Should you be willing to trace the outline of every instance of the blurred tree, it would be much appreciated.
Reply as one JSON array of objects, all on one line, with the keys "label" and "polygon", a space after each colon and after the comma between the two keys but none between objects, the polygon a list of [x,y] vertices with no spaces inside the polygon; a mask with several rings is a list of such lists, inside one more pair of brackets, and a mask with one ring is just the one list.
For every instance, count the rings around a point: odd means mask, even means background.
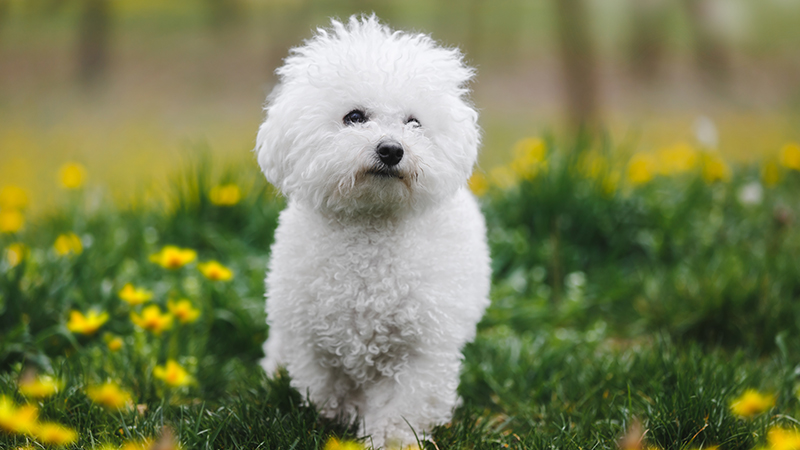
[{"label": "blurred tree", "polygon": [[78,53],[79,74],[80,80],[85,86],[91,86],[97,83],[106,73],[109,59],[109,44],[111,23],[109,0],[83,0],[79,26]]},{"label": "blurred tree", "polygon": [[238,0],[206,0],[208,11],[208,22],[213,31],[222,31],[228,29],[237,22],[241,15],[241,6]]},{"label": "blurred tree", "polygon": [[589,21],[584,2],[580,0],[554,0],[556,7],[557,23],[566,95],[568,120],[573,127],[592,127],[597,124],[598,94],[594,53],[589,32]]},{"label": "blurred tree", "polygon": [[[74,3],[63,0],[39,0],[35,1],[23,2],[25,9],[23,10],[30,14],[44,17],[53,16],[62,12],[70,6],[69,3]],[[12,0],[3,0],[10,4]]]},{"label": "blurred tree", "polygon": [[7,19],[9,14],[10,4],[10,0],[0,0],[0,29],[1,31]]},{"label": "blurred tree", "polygon": [[480,47],[483,37],[483,32],[482,21],[484,4],[484,0],[470,0],[467,6],[468,10],[467,25],[467,35],[465,41],[465,52],[469,54],[471,59],[475,60],[480,59]]},{"label": "blurred tree", "polygon": [[633,75],[641,81],[652,82],[658,75],[665,52],[665,40],[667,32],[666,14],[670,2],[663,0],[630,0],[632,11],[632,26],[630,38],[630,59]]},{"label": "blurred tree", "polygon": [[714,86],[719,86],[719,82],[727,81],[730,71],[729,60],[724,41],[715,33],[712,24],[716,10],[712,0],[684,0],[690,28],[693,35],[696,64],[707,81]]}]

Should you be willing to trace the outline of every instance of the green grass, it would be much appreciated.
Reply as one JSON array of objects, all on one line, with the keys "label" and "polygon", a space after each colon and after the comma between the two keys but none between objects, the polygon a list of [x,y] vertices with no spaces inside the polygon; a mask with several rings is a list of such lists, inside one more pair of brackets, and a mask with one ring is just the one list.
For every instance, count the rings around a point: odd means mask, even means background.
[{"label": "green grass", "polygon": [[[482,199],[493,255],[494,272],[492,301],[474,342],[466,347],[460,390],[463,401],[452,421],[423,439],[425,449],[613,449],[635,422],[643,424],[645,445],[670,450],[719,446],[725,450],[748,450],[765,445],[769,427],[798,427],[800,415],[800,258],[800,234],[797,230],[799,172],[786,170],[779,185],[765,189],[762,202],[746,206],[738,198],[742,186],[760,180],[757,166],[734,167],[729,181],[706,184],[697,170],[632,187],[623,181],[613,193],[603,188],[603,175],[589,177],[578,168],[588,145],[559,150],[549,142],[548,169],[507,189],[492,187]],[[232,166],[215,171],[202,159],[175,178],[167,204],[116,205],[94,190],[64,193],[63,207],[32,219],[20,233],[0,235],[0,250],[21,241],[31,250],[17,267],[0,261],[0,393],[24,404],[16,382],[26,367],[54,376],[65,384],[56,395],[38,402],[41,417],[78,429],[79,441],[68,448],[85,448],[157,436],[167,425],[186,448],[319,449],[331,436],[358,439],[353,422],[324,420],[290,386],[287,373],[269,380],[257,364],[267,332],[263,307],[263,278],[282,200],[262,181],[255,166]],[[158,337],[135,327],[128,316],[134,308],[119,299],[117,293],[128,282],[150,289],[163,310],[169,298],[188,298],[203,312],[198,322],[174,327]],[[215,258],[236,274],[228,283],[205,280],[194,264],[171,272],[149,261],[149,256],[168,243],[197,250],[200,262]],[[139,410],[107,411],[87,398],[86,388],[111,379],[130,391]],[[730,402],[749,388],[776,395],[775,407],[751,419],[739,419],[730,410]],[[71,333],[66,326],[71,309],[108,311],[111,319],[93,337]],[[194,376],[194,384],[173,389],[154,377],[152,368],[174,358]],[[215,206],[207,195],[212,186],[233,182],[242,187],[243,199],[232,207]],[[78,255],[59,257],[51,247],[57,236],[70,231],[81,237],[85,249]],[[25,436],[0,432],[0,448],[13,448],[30,442]],[[106,346],[105,335],[123,336],[123,348],[113,354]]]}]

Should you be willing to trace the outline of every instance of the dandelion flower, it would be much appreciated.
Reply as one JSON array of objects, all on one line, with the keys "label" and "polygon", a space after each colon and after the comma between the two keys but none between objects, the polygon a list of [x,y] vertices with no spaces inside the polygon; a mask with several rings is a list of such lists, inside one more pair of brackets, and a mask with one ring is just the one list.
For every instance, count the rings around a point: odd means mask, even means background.
[{"label": "dandelion flower", "polygon": [[344,440],[340,440],[332,436],[326,443],[323,450],[364,450],[364,446],[357,442],[353,441]]},{"label": "dandelion flower", "polygon": [[528,179],[534,178],[542,167],[546,156],[546,148],[545,143],[542,139],[536,138],[527,138],[518,142],[514,145],[513,152],[514,157],[510,166],[512,171],[518,176]]},{"label": "dandelion flower", "polygon": [[800,449],[800,432],[793,429],[786,429],[777,427],[773,427],[768,432],[767,440],[768,438],[769,450],[796,450]]},{"label": "dandelion flower", "polygon": [[584,153],[577,164],[578,171],[588,178],[597,179],[608,172],[609,168],[609,161],[604,155],[596,151]]},{"label": "dandelion flower", "polygon": [[702,176],[705,181],[710,184],[719,181],[727,181],[731,178],[731,173],[730,169],[722,157],[714,153],[706,153],[703,158]]},{"label": "dandelion flower", "polygon": [[155,366],[153,373],[154,377],[163,380],[168,385],[172,387],[178,387],[187,385],[191,383],[192,379],[188,372],[174,360],[168,360],[165,366]]},{"label": "dandelion flower", "polygon": [[24,215],[19,210],[13,209],[2,209],[0,212],[0,233],[13,233],[21,230],[24,225],[25,221]]},{"label": "dandelion flower", "polygon": [[235,184],[218,185],[210,190],[209,194],[209,198],[212,203],[219,206],[232,206],[238,203],[241,198],[241,192],[239,187]]},{"label": "dandelion flower", "polygon": [[772,187],[776,185],[780,182],[781,177],[781,173],[780,169],[778,165],[775,161],[768,161],[762,166],[761,171],[761,178],[764,184],[768,187]]},{"label": "dandelion flower", "polygon": [[196,253],[194,250],[181,248],[169,245],[164,247],[157,253],[151,255],[149,260],[167,269],[176,269],[180,268],[196,259]]},{"label": "dandelion flower", "polygon": [[148,330],[157,335],[159,335],[164,331],[171,328],[173,320],[173,316],[168,313],[162,313],[159,307],[155,305],[151,305],[143,309],[141,316],[133,311],[130,316],[133,322],[140,327]]},{"label": "dandelion flower", "polygon": [[11,185],[7,185],[0,188],[0,208],[5,209],[13,209],[17,210],[25,208],[28,203],[28,197],[26,191],[18,186]]},{"label": "dandelion flower", "polygon": [[153,441],[149,439],[144,439],[146,440],[132,441],[126,442],[119,450],[149,450],[153,448]]},{"label": "dandelion flower", "polygon": [[58,236],[54,244],[54,249],[59,256],[65,256],[71,254],[77,255],[82,253],[83,247],[81,240],[76,234],[70,232]]},{"label": "dandelion flower", "polygon": [[780,164],[786,168],[798,171],[800,171],[800,144],[794,142],[784,145],[780,151],[779,158]]},{"label": "dandelion flower", "polygon": [[468,185],[470,189],[475,195],[480,197],[486,194],[488,190],[489,186],[488,181],[485,175],[481,172],[474,172],[468,181]]},{"label": "dandelion flower", "polygon": [[229,281],[233,276],[232,271],[218,262],[213,260],[204,263],[198,264],[198,268],[207,279],[214,281]]},{"label": "dandelion flower", "polygon": [[655,156],[658,162],[658,171],[663,175],[670,175],[684,173],[692,170],[698,165],[700,153],[690,145],[686,143],[680,143],[675,145],[657,150]]},{"label": "dandelion flower", "polygon": [[67,328],[72,332],[87,335],[93,335],[104,323],[108,321],[109,317],[107,312],[100,313],[91,309],[85,317],[80,311],[72,310],[70,313],[70,318],[67,324]]},{"label": "dandelion flower", "polygon": [[601,185],[602,190],[605,195],[610,197],[616,192],[620,182],[621,176],[620,172],[616,171],[612,171],[605,176],[602,180]]},{"label": "dandelion flower", "polygon": [[32,376],[28,377],[24,377],[19,381],[18,386],[20,392],[24,397],[40,399],[48,397],[57,392],[60,387],[60,384],[50,376]]},{"label": "dandelion flower", "polygon": [[85,182],[86,172],[84,166],[78,163],[70,162],[60,167],[59,174],[59,179],[61,186],[65,189],[73,190],[81,188]]},{"label": "dandelion flower", "polygon": [[143,288],[136,288],[130,283],[126,283],[118,293],[119,297],[130,305],[133,306],[141,304],[149,300],[153,297],[153,293]]},{"label": "dandelion flower", "polygon": [[15,434],[32,434],[37,425],[38,411],[36,407],[28,405],[17,408],[13,402],[7,396],[0,396],[0,428],[8,432]]},{"label": "dandelion flower", "polygon": [[115,352],[120,350],[124,343],[122,338],[118,336],[109,336],[106,340],[107,347],[111,352]]},{"label": "dandelion flower", "polygon": [[744,394],[731,402],[730,407],[732,412],[736,415],[742,418],[750,418],[767,411],[774,406],[775,400],[773,396],[762,394],[757,391],[752,389],[747,389]]},{"label": "dandelion flower", "polygon": [[173,315],[183,324],[195,322],[199,317],[201,312],[197,309],[195,309],[190,301],[186,299],[182,299],[176,302],[172,300],[168,301],[168,308]]},{"label": "dandelion flower", "polygon": [[14,267],[18,265],[26,256],[28,252],[27,246],[21,243],[17,242],[8,245],[5,250],[5,258],[10,267]]},{"label": "dandelion flower", "polygon": [[48,422],[46,423],[40,423],[34,431],[34,435],[37,440],[43,444],[61,446],[70,444],[76,441],[78,436],[77,432],[72,429],[56,423]]},{"label": "dandelion flower", "polygon": [[655,157],[651,154],[639,152],[633,155],[628,163],[627,172],[628,181],[635,186],[641,185],[649,182],[654,178],[656,171],[657,163]]},{"label": "dandelion flower", "polygon": [[131,404],[131,394],[119,387],[119,385],[113,382],[108,382],[99,386],[89,387],[87,390],[87,395],[93,402],[110,409],[119,410]]},{"label": "dandelion flower", "polygon": [[501,188],[502,189],[510,189],[514,187],[518,180],[513,170],[505,166],[500,166],[492,169],[489,173],[489,178],[492,184]]}]

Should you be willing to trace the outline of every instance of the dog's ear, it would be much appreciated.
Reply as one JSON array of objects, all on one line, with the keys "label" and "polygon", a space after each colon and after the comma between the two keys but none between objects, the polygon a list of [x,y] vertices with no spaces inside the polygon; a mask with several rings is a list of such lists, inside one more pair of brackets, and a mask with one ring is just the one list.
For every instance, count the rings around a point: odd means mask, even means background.
[{"label": "dog's ear", "polygon": [[[287,153],[286,130],[284,128],[284,121],[274,104],[266,108],[266,118],[259,129],[257,137],[255,151],[257,155],[257,160],[261,169],[267,180],[277,188],[283,192],[284,188],[283,184],[285,176],[285,160]],[[276,88],[271,97],[275,98],[280,87]]]}]

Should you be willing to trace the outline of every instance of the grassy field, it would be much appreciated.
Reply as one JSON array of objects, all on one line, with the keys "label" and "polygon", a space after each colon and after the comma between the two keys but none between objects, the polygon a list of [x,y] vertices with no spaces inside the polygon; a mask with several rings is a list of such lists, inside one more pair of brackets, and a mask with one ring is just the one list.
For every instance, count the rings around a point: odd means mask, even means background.
[{"label": "grassy field", "polygon": [[[797,450],[800,445],[800,238],[796,222],[800,214],[800,145],[788,143],[771,159],[733,165],[714,152],[682,143],[624,157],[621,147],[603,139],[570,142],[533,138],[516,142],[511,163],[474,175],[470,187],[479,195],[488,222],[494,269],[492,300],[474,343],[467,346],[459,391],[464,400],[452,422],[419,439],[425,449],[650,449]],[[151,448],[216,448],[313,449],[355,448],[369,444],[350,423],[324,420],[290,388],[287,374],[268,379],[257,364],[267,332],[263,307],[263,277],[282,199],[263,181],[253,163],[229,163],[198,156],[169,183],[165,201],[144,196],[122,207],[103,186],[85,184],[93,174],[77,163],[60,167],[56,207],[34,215],[24,189],[0,185],[0,448]]]}]

